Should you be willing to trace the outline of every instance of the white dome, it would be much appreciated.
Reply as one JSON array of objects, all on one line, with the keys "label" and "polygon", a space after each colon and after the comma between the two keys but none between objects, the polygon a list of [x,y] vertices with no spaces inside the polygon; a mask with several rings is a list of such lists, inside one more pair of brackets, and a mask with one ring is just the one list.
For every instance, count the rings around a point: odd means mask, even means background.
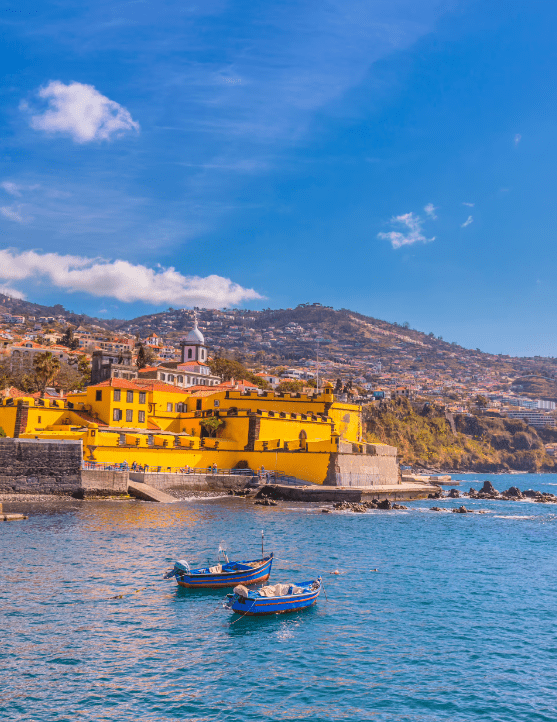
[{"label": "white dome", "polygon": [[188,334],[185,339],[185,343],[189,345],[204,345],[204,338],[202,333],[201,333],[198,328],[196,324],[195,326]]}]

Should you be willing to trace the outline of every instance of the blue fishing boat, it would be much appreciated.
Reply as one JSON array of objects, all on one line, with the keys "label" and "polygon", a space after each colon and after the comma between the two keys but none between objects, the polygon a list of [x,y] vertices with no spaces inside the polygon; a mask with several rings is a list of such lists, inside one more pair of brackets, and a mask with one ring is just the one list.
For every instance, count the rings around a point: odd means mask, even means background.
[{"label": "blue fishing boat", "polygon": [[273,552],[261,559],[245,561],[230,561],[210,567],[195,569],[191,569],[186,561],[177,561],[172,570],[165,575],[166,579],[176,577],[177,584],[182,587],[191,588],[207,588],[234,587],[238,585],[250,585],[264,582],[269,578],[273,560]]},{"label": "blue fishing boat", "polygon": [[263,615],[283,613],[296,611],[310,607],[316,602],[322,587],[321,576],[316,579],[296,584],[278,584],[265,586],[257,590],[249,590],[242,585],[235,587],[232,594],[227,595],[228,599],[226,607],[241,615]]}]

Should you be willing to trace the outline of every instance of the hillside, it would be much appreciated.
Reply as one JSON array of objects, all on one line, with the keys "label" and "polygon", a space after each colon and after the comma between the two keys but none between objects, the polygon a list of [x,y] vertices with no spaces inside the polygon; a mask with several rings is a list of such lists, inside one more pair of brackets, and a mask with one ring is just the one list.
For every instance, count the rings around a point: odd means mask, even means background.
[{"label": "hillside", "polygon": [[[553,458],[546,454],[542,438],[533,428],[518,420],[480,416],[455,415],[454,419],[440,409],[428,404],[414,404],[404,399],[396,401],[364,407],[364,429],[367,441],[379,441],[398,447],[401,464],[416,467],[453,471],[501,472],[515,470],[528,472],[557,471],[557,465]],[[552,435],[556,432],[541,432]]]},{"label": "hillside", "polygon": [[[315,303],[299,305],[295,308],[256,311],[235,309],[219,310],[198,309],[199,325],[213,354],[235,358],[248,364],[268,367],[285,366],[310,367],[315,364],[318,348],[322,375],[326,378],[351,377],[357,382],[412,384],[424,388],[424,380],[432,393],[445,400],[458,399],[461,388],[476,389],[475,393],[500,392],[512,389],[521,395],[557,400],[557,359],[538,357],[523,358],[484,353],[477,349],[467,349],[429,333],[413,330],[406,324],[391,323],[345,309],[335,309]],[[164,312],[149,314],[129,320],[95,318],[66,311],[60,304],[50,307],[0,295],[0,310],[26,315],[61,316],[72,325],[91,324],[113,332],[146,336],[155,332],[169,344],[177,346],[180,338],[190,329],[193,321],[193,311],[171,308]]]}]

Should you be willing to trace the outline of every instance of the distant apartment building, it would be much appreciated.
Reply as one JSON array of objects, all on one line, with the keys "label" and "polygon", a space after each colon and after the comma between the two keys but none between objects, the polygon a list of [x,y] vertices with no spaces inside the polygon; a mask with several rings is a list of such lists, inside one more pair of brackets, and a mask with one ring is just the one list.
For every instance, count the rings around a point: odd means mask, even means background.
[{"label": "distant apartment building", "polygon": [[525,409],[508,409],[506,412],[507,417],[513,419],[519,419],[524,421],[529,425],[538,428],[543,428],[547,426],[554,427],[555,425],[555,418],[544,412],[539,410],[528,409],[524,408]]}]

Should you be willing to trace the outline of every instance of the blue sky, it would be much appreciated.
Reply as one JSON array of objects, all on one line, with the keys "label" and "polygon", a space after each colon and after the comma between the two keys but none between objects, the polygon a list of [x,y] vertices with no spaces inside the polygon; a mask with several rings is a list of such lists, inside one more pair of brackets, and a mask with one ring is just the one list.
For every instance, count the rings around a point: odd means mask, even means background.
[{"label": "blue sky", "polygon": [[98,1],[89,8],[72,0],[60,0],[2,9],[0,124],[0,288],[40,303],[60,302],[72,310],[108,317],[128,317],[173,306],[291,307],[308,301],[343,307],[440,335],[447,340],[497,353],[557,355],[554,318],[555,281],[556,49],[554,37],[557,9],[549,2],[354,0],[259,2]]}]

